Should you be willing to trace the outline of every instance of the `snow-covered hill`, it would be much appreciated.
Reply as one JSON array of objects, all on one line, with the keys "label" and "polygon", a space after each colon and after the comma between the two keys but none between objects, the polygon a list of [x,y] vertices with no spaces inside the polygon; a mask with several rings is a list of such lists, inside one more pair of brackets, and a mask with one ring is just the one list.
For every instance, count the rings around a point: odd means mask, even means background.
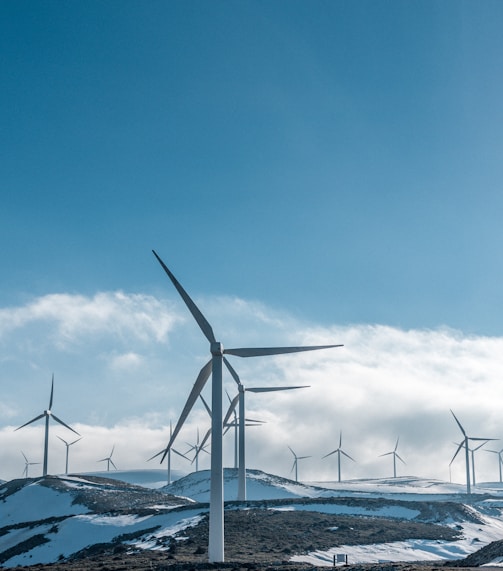
[{"label": "snow-covered hill", "polygon": [[[128,548],[166,550],[173,535],[197,524],[207,512],[207,505],[194,502],[208,502],[210,482],[208,470],[194,473],[160,489],[155,489],[166,477],[164,470],[100,473],[100,477],[87,474],[11,481],[0,485],[0,564],[5,567],[55,562],[99,543],[127,544]],[[462,558],[492,541],[503,538],[503,487],[500,483],[478,486],[469,506],[462,505],[467,500],[462,486],[435,481],[410,478],[303,484],[250,469],[247,476],[247,496],[250,503],[257,501],[256,508],[273,510],[308,511],[359,516],[395,518],[414,521],[430,521],[455,527],[463,536],[455,541],[423,540],[356,546],[339,546],[332,549],[294,556],[294,561],[304,561],[317,565],[332,565],[334,554],[345,553],[351,562],[374,562],[378,560],[426,560]],[[237,489],[237,472],[229,468],[225,473],[225,499],[235,501]],[[143,481],[143,486],[133,485]]]}]

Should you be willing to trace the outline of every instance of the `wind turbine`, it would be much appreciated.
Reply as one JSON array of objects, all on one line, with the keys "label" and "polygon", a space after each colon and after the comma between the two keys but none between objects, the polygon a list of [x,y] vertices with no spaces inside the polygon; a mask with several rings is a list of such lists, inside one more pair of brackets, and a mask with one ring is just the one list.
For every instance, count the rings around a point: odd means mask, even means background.
[{"label": "wind turbine", "polygon": [[211,326],[199,309],[159,256],[153,251],[154,255],[166,273],[194,318],[202,332],[210,344],[211,359],[202,368],[193,387],[170,440],[164,452],[161,462],[173,444],[176,437],[208,379],[212,374],[212,385],[211,472],[210,495],[208,555],[209,562],[224,562],[224,517],[223,470],[223,451],[222,447],[223,433],[223,408],[222,367],[224,354],[245,357],[275,355],[337,347],[342,345],[336,345],[300,347],[246,348],[224,349],[223,344],[217,340]]},{"label": "wind turbine", "polygon": [[[178,455],[184,458],[185,459],[191,461],[185,455],[179,452],[173,448],[172,448],[168,451],[167,458],[167,480],[168,485],[171,484],[171,452],[173,452]],[[170,439],[172,435],[172,423],[170,420]],[[157,453],[155,456],[149,459],[150,460],[158,455]]]},{"label": "wind turbine", "polygon": [[23,477],[28,478],[28,476],[29,466],[33,465],[37,465],[41,463],[37,462],[29,462],[28,458],[26,456],[22,450],[21,453],[23,456],[25,460],[25,467],[23,473]]},{"label": "wind turbine", "polygon": [[482,441],[486,443],[491,440],[495,440],[497,439],[485,438],[473,437],[469,437],[460,422],[457,418],[451,409],[451,412],[464,437],[457,449],[451,461],[451,464],[463,446],[465,449],[466,479],[467,495],[471,494],[470,478],[470,474],[469,441]]},{"label": "wind turbine", "polygon": [[322,457],[323,458],[329,457],[331,455],[337,453],[338,463],[338,482],[341,482],[341,454],[345,456],[354,462],[355,462],[355,460],[345,452],[342,449],[342,430],[340,433],[339,445],[338,448]]},{"label": "wind turbine", "polygon": [[312,456],[297,456],[296,454],[290,446],[288,446],[294,457],[294,460],[291,471],[295,470],[295,481],[298,482],[298,461],[304,459],[310,458]]},{"label": "wind turbine", "polygon": [[226,417],[224,420],[224,426],[231,412],[235,410],[236,404],[239,403],[239,452],[238,475],[238,501],[246,501],[246,490],[245,437],[245,426],[246,422],[245,415],[245,392],[257,393],[274,392],[286,390],[291,390],[303,388],[307,388],[307,386],[268,387],[251,387],[245,388],[236,372],[224,356],[224,362],[238,386],[238,395],[232,400]]},{"label": "wind turbine", "polygon": [[498,458],[499,476],[499,482],[501,483],[503,482],[502,477],[502,467],[503,461],[502,457],[503,451],[503,447],[502,449],[498,451],[494,450],[486,450],[486,452],[489,452],[498,454]]},{"label": "wind turbine", "polygon": [[186,454],[191,453],[189,452],[194,451],[195,453],[194,457],[191,463],[197,462],[196,463],[196,472],[200,471],[199,470],[198,467],[198,463],[199,453],[202,452],[209,454],[206,449],[206,445],[204,440],[200,445],[199,438],[199,430],[197,427],[197,438],[196,443],[192,445],[188,443],[190,447]]},{"label": "wind turbine", "polygon": [[40,419],[45,417],[45,432],[44,449],[43,472],[43,476],[47,476],[48,460],[48,452],[49,430],[49,422],[51,417],[57,422],[70,430],[79,436],[81,435],[51,412],[52,404],[53,404],[54,382],[54,373],[52,379],[51,389],[49,405],[48,409],[41,414],[14,430],[18,430]]},{"label": "wind turbine", "polygon": [[113,445],[113,447],[109,456],[104,458],[100,460],[97,461],[100,462],[107,462],[107,471],[110,471],[110,463],[117,471],[117,468],[112,459],[112,456],[114,451],[115,445]]},{"label": "wind turbine", "polygon": [[401,462],[405,464],[405,461],[398,455],[397,450],[398,445],[399,441],[399,437],[398,436],[394,450],[390,452],[383,454],[379,455],[381,457],[389,455],[393,455],[393,470],[394,474],[393,477],[396,478],[396,458],[398,458]]},{"label": "wind turbine", "polygon": [[68,466],[69,454],[69,450],[70,446],[76,443],[82,439],[82,437],[75,440],[69,443],[59,436],[56,436],[65,444],[66,448],[66,457],[65,474],[68,474]]}]

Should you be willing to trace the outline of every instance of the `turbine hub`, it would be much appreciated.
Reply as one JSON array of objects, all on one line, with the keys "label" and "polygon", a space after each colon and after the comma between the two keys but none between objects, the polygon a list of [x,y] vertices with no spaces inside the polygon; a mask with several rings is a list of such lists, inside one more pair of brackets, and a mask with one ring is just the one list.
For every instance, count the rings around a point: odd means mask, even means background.
[{"label": "turbine hub", "polygon": [[222,343],[218,342],[212,342],[210,348],[211,354],[214,356],[223,356],[224,352],[224,349]]}]

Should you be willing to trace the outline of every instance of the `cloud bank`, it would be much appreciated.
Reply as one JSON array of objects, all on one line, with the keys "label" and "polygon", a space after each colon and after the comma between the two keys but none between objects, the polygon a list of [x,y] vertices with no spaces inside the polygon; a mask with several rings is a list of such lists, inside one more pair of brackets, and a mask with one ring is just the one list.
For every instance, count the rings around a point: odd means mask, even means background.
[{"label": "cloud bank", "polygon": [[[402,330],[384,325],[364,324],[325,327],[302,321],[255,301],[224,297],[195,300],[213,326],[217,338],[227,347],[343,343],[345,347],[309,353],[251,359],[229,358],[245,386],[310,385],[303,390],[263,394],[247,393],[247,417],[265,421],[264,425],[247,430],[247,466],[290,477],[293,459],[289,446],[299,455],[311,457],[299,463],[299,479],[312,481],[337,478],[337,456],[322,457],[337,448],[342,431],[342,447],[356,462],[343,458],[342,479],[392,476],[392,457],[379,455],[392,451],[399,437],[398,452],[406,463],[397,465],[398,474],[450,479],[449,463],[462,436],[449,410],[453,410],[471,437],[503,438],[498,387],[503,338],[471,336],[446,328],[434,330]],[[55,376],[54,412],[85,437],[70,450],[71,471],[93,471],[103,466],[96,463],[115,446],[114,461],[122,469],[159,467],[146,460],[166,445],[170,419],[175,423],[199,371],[209,357],[209,346],[180,299],[119,292],[101,292],[91,297],[64,293],[39,297],[19,306],[0,308],[0,376],[4,390],[0,413],[0,479],[19,477],[25,467],[21,450],[34,462],[42,461],[43,426],[37,423],[16,432],[15,428],[47,409],[52,372]],[[175,446],[183,453],[209,426],[209,416],[202,405],[197,404]],[[71,440],[73,434],[53,423],[51,431],[49,470],[55,474],[64,470],[65,446],[55,435]],[[498,456],[481,449],[476,455],[478,481],[498,480]],[[464,465],[461,453],[450,467],[453,481],[464,482]],[[233,434],[230,430],[225,439],[225,465],[234,465]],[[231,398],[237,393],[233,380],[227,375],[223,382]],[[182,459],[176,459],[177,468],[189,472],[195,467]],[[503,442],[489,442],[484,449],[499,450]],[[209,467],[209,455],[200,457],[200,468]],[[32,465],[29,472],[35,476],[41,467]],[[210,382],[203,392],[209,402]]]}]

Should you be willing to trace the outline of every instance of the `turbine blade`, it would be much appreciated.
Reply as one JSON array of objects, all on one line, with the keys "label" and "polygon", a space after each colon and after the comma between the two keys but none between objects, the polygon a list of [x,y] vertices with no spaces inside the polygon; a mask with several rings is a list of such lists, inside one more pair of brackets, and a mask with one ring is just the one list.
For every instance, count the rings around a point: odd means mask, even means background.
[{"label": "turbine blade", "polygon": [[51,410],[53,402],[54,381],[54,374],[53,372],[52,377],[51,391],[49,405],[49,410]]},{"label": "turbine blade", "polygon": [[200,448],[202,449],[205,447],[206,443],[208,440],[211,434],[211,427],[206,433],[202,441]]},{"label": "turbine blade", "polygon": [[111,458],[107,459],[109,460],[113,467],[117,470],[117,468],[112,459]]},{"label": "turbine blade", "polygon": [[55,435],[67,446],[69,446],[68,442],[67,442],[62,438],[58,435]]},{"label": "turbine blade", "polygon": [[257,348],[246,348],[224,349],[224,353],[234,355],[234,356],[245,357],[264,356],[303,352],[339,347],[343,346],[341,343],[336,345],[313,346],[283,347]]},{"label": "turbine blade", "polygon": [[211,326],[199,309],[181,285],[154,250],[151,250],[163,268],[177,290],[191,313],[205,336],[210,343],[215,343],[216,339]]},{"label": "turbine blade", "polygon": [[171,436],[168,444],[164,451],[160,462],[163,462],[169,449],[170,449],[190,412],[203,389],[211,373],[212,364],[212,360],[209,360],[202,368],[195,382],[179,419]]},{"label": "turbine blade", "polygon": [[464,429],[454,413],[451,408],[451,410],[450,410],[453,416],[461,431],[464,436],[466,437],[466,433]]},{"label": "turbine blade", "polygon": [[246,391],[255,393],[268,392],[273,392],[287,390],[292,390],[304,388],[309,388],[309,386],[288,386],[284,387],[264,387],[246,388]]},{"label": "turbine blade", "polygon": [[391,451],[393,452],[390,452],[379,455],[379,457],[381,457],[393,454],[395,452]]},{"label": "turbine blade", "polygon": [[16,431],[38,420],[46,416],[45,413],[43,413],[39,415],[21,426],[15,429],[15,431]]},{"label": "turbine blade", "polygon": [[199,396],[205,407],[210,417],[210,419],[212,415],[211,410],[209,406],[203,396],[200,394]]},{"label": "turbine blade", "polygon": [[402,463],[406,464],[404,460],[397,454],[399,453],[395,453],[396,456]]},{"label": "turbine blade", "polygon": [[22,454],[24,458],[27,463],[29,462],[26,456],[22,450],[21,453]]},{"label": "turbine blade", "polygon": [[79,433],[64,422],[55,415],[53,414],[51,414],[52,418],[56,421],[70,430],[79,436],[81,435]]},{"label": "turbine blade", "polygon": [[356,462],[353,458],[343,451],[341,450],[340,452],[349,459],[353,461],[354,462]]},{"label": "turbine blade", "polygon": [[338,451],[337,449],[329,453],[322,457],[322,459],[330,456],[337,452]]},{"label": "turbine blade", "polygon": [[464,446],[464,441],[462,441],[458,446],[458,447],[453,457],[452,458],[450,463],[449,466],[451,465],[459,452]]},{"label": "turbine blade", "polygon": [[[240,380],[239,376],[230,363],[224,356],[223,360],[232,377],[238,385],[239,386],[242,384]],[[225,354],[225,349],[224,352]]]},{"label": "turbine blade", "polygon": [[297,457],[295,453],[292,448],[288,445],[288,447],[294,456],[296,459]]},{"label": "turbine blade", "polygon": [[171,451],[187,460],[191,460],[188,458],[183,454],[177,451],[176,449],[172,448],[171,447]]},{"label": "turbine blade", "polygon": [[230,404],[226,414],[223,420],[223,425],[227,424],[237,405],[239,400],[239,392],[232,400]]}]

